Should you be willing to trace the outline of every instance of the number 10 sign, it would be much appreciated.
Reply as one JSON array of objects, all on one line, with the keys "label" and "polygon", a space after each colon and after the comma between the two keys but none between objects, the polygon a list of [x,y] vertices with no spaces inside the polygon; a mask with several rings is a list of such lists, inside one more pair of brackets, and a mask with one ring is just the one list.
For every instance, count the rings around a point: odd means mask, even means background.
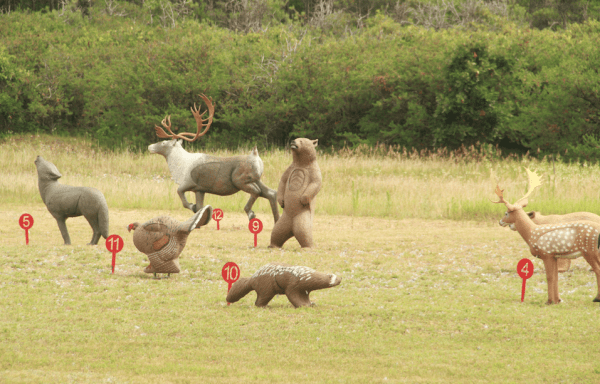
[{"label": "number 10 sign", "polygon": [[228,293],[231,288],[233,283],[237,281],[240,277],[240,270],[237,264],[233,262],[228,262],[223,266],[222,271],[222,276],[224,280],[228,283]]}]

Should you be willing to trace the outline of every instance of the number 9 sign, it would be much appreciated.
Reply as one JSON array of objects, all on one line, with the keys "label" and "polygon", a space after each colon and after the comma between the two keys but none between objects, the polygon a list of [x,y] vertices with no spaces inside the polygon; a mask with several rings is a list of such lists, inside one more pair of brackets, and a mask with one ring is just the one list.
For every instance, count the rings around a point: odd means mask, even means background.
[{"label": "number 9 sign", "polygon": [[520,260],[517,266],[517,272],[523,280],[522,285],[521,302],[523,302],[525,293],[526,284],[526,280],[533,275],[534,267],[530,259],[525,258]]},{"label": "number 9 sign", "polygon": [[258,246],[257,245],[257,234],[261,232],[263,228],[263,224],[261,220],[257,218],[253,218],[255,219],[250,220],[248,227],[250,231],[250,232],[254,234],[254,247]]}]

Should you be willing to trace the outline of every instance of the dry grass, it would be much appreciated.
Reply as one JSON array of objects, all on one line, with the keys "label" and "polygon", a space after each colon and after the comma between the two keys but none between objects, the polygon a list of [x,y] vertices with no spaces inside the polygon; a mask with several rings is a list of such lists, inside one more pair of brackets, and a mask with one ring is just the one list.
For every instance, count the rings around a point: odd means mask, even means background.
[{"label": "dry grass", "polygon": [[[167,213],[183,220],[187,216],[165,211],[111,209],[111,231],[124,237],[126,246],[118,255],[115,275],[110,275],[110,253],[102,246],[85,246],[92,232],[82,217],[67,221],[74,246],[63,246],[57,226],[41,204],[4,208],[0,220],[0,336],[0,376],[3,382],[93,383],[278,382],[360,383],[369,382],[597,382],[600,376],[597,323],[598,305],[591,302],[596,292],[595,279],[582,260],[575,261],[573,271],[560,276],[561,305],[546,307],[546,284],[541,262],[534,260],[536,272],[529,281],[525,303],[520,303],[521,282],[515,271],[517,261],[529,253],[517,234],[496,225],[465,221],[364,218],[319,215],[315,221],[316,249],[302,252],[294,239],[281,250],[266,249],[272,224],[267,222],[255,249],[243,214],[233,213],[221,222],[220,232],[213,223],[192,233],[181,257],[182,272],[170,279],[154,280],[141,271],[148,261],[135,249],[125,225]],[[341,275],[342,285],[310,294],[315,307],[294,310],[284,296],[276,297],[267,309],[256,309],[254,292],[232,306],[225,306],[226,285],[219,272],[227,261],[237,262],[246,277],[269,261],[280,261]],[[29,246],[24,245],[23,231],[17,226],[18,215],[27,210],[36,218]]]},{"label": "dry grass", "polygon": [[[99,152],[88,143],[44,137],[11,139],[0,145],[0,158],[4,165],[0,186],[0,383],[60,383],[315,382],[335,383],[441,382],[599,382],[600,376],[597,323],[596,282],[585,261],[575,260],[572,271],[559,276],[562,305],[546,306],[547,294],[543,264],[534,259],[536,271],[527,284],[526,302],[520,303],[521,281],[514,270],[519,259],[531,256],[519,235],[496,224],[504,208],[491,204],[490,168],[499,176],[509,201],[519,197],[525,188],[523,165],[544,172],[546,185],[536,192],[531,207],[550,213],[581,206],[596,212],[598,167],[555,164],[528,160],[490,161],[480,156],[467,160],[450,156],[345,152],[335,155],[320,154],[319,162],[325,178],[314,223],[317,248],[304,252],[292,238],[281,251],[266,248],[273,225],[266,201],[257,209],[265,225],[255,249],[242,209],[246,198],[242,193],[230,198],[207,197],[207,203],[226,210],[219,232],[214,222],[191,234],[181,258],[182,272],[170,279],[154,280],[142,272],[148,260],[134,248],[126,225],[165,214],[184,221],[191,213],[180,206],[163,159],[145,154]],[[125,238],[125,248],[118,254],[115,275],[110,274],[110,254],[103,245],[86,247],[92,232],[83,217],[66,221],[74,246],[63,246],[59,230],[39,197],[33,160],[38,153],[59,166],[65,184],[94,186],[104,191],[110,207],[110,231]],[[245,277],[270,261],[287,262],[341,275],[342,285],[310,294],[315,307],[294,310],[284,296],[275,298],[267,309],[255,308],[255,293],[230,306],[225,305],[226,285],[219,272],[227,261],[236,261]],[[264,152],[266,184],[276,186],[278,176],[292,160],[285,151]],[[27,247],[17,219],[23,212],[31,213],[35,220]],[[439,218],[474,218],[478,220],[448,220]]]},{"label": "dry grass", "polygon": [[[318,196],[317,210],[318,214],[406,218],[496,220],[503,208],[490,203],[496,181],[506,190],[505,196],[511,201],[518,199],[525,191],[527,182],[524,167],[529,167],[543,175],[544,184],[530,199],[530,207],[548,214],[581,211],[600,212],[600,170],[598,166],[556,163],[528,158],[498,161],[491,150],[464,149],[455,153],[409,153],[397,148],[369,150],[344,150],[335,154],[320,153],[318,161],[323,175],[323,187]],[[4,166],[0,183],[0,197],[4,204],[27,204],[31,202],[41,202],[37,188],[37,176],[33,162],[38,154],[55,164],[63,175],[61,183],[94,187],[104,192],[110,208],[133,209],[161,209],[179,211],[183,209],[176,192],[177,185],[172,181],[164,157],[143,153],[100,151],[89,142],[45,136],[17,136],[0,143],[0,160]],[[292,161],[289,152],[274,149],[260,154],[266,167],[262,181],[276,190],[280,176]],[[228,212],[241,212],[249,196],[243,192],[227,197],[207,195],[204,202]],[[271,215],[267,200],[259,199],[255,205],[255,210],[264,221]],[[241,148],[238,152],[218,151],[214,155],[225,156],[249,152]],[[188,193],[188,200],[193,201],[194,197]],[[492,169],[496,177],[492,180]]]}]

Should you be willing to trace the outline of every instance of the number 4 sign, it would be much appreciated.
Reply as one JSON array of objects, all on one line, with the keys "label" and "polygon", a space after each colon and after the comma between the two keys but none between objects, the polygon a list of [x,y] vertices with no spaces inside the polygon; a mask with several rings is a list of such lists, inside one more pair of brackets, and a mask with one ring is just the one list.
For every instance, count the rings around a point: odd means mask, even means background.
[{"label": "number 4 sign", "polygon": [[534,267],[532,261],[525,258],[520,260],[517,266],[517,271],[519,275],[523,280],[522,285],[521,302],[523,302],[525,293],[526,284],[526,280],[533,275]]}]

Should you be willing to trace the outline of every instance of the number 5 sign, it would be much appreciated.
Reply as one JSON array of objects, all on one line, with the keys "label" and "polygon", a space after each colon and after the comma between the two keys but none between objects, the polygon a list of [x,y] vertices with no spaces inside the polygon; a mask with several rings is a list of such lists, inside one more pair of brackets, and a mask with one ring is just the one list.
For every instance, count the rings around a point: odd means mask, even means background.
[{"label": "number 5 sign", "polygon": [[122,250],[124,245],[123,239],[118,235],[114,234],[109,236],[106,240],[106,247],[112,254],[112,272],[114,275],[114,271],[116,259],[116,254]]},{"label": "number 5 sign", "polygon": [[26,245],[28,245],[29,241],[29,237],[28,233],[29,229],[33,226],[34,221],[32,216],[30,214],[26,213],[20,216],[19,223],[20,227],[25,230]]},{"label": "number 5 sign", "polygon": [[523,302],[525,293],[526,284],[526,280],[533,275],[534,267],[532,261],[525,258],[520,260],[517,266],[517,271],[519,275],[523,280],[522,285],[521,302]]}]

